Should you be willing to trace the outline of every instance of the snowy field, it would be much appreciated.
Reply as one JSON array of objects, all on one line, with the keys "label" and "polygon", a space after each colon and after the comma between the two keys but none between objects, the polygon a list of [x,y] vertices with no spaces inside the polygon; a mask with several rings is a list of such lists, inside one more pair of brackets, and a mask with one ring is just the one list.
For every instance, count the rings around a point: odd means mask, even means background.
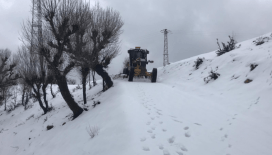
[{"label": "snowy field", "polygon": [[[59,93],[55,99],[49,99],[55,110],[43,116],[37,101],[32,108],[25,111],[22,106],[8,114],[0,106],[0,155],[272,155],[272,49],[272,37],[267,33],[271,40],[257,47],[253,42],[256,38],[236,44],[241,46],[237,49],[218,57],[215,51],[173,63],[165,67],[158,68],[158,76],[157,83],[152,83],[147,79],[136,79],[132,82],[128,82],[127,79],[115,79],[113,87],[105,92],[101,93],[101,80],[98,85],[87,91],[88,111],[84,111],[78,118],[72,121],[70,119],[72,113],[69,109]],[[72,91],[76,86],[69,86],[72,93],[76,101],[83,107],[82,100],[82,89]],[[220,74],[218,79],[205,83],[203,79],[208,76],[211,69]],[[89,127],[98,129],[98,134],[91,138],[87,131]],[[193,67],[198,57],[205,60],[197,70]],[[92,105],[94,101],[102,102],[93,109]],[[256,68],[251,71],[251,64],[258,64]],[[49,124],[55,126],[50,130],[45,129]],[[249,83],[243,83],[248,79],[253,81]]]}]

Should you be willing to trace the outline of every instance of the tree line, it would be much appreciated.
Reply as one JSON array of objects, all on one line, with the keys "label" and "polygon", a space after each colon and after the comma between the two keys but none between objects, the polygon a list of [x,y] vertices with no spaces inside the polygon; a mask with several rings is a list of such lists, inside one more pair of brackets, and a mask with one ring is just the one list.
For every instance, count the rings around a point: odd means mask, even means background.
[{"label": "tree line", "polygon": [[27,20],[23,23],[21,37],[22,44],[16,54],[12,55],[8,49],[4,49],[0,50],[0,89],[1,93],[0,98],[1,104],[6,104],[9,95],[8,90],[16,85],[20,85],[20,91],[22,95],[22,105],[27,105],[29,98],[33,97],[37,100],[45,115],[52,108],[48,105],[46,89],[50,86],[51,95],[55,98],[55,94],[52,89],[52,84],[58,85],[59,91],[70,109],[73,113],[73,119],[81,114],[84,110],[75,101],[68,88],[68,84],[67,75],[72,69],[76,68],[80,74],[82,86],[84,104],[87,104],[86,95],[86,87],[88,75],[92,74],[93,78],[95,73],[102,77],[103,81],[103,89],[109,89],[114,84],[105,69],[111,64],[111,60],[117,56],[120,50],[119,43],[119,37],[122,32],[121,28],[124,24],[119,13],[111,8],[103,8],[97,3],[92,8],[89,3],[82,0],[41,0],[40,12],[37,16],[42,17],[42,31],[38,33],[34,32],[35,26],[32,20]]}]

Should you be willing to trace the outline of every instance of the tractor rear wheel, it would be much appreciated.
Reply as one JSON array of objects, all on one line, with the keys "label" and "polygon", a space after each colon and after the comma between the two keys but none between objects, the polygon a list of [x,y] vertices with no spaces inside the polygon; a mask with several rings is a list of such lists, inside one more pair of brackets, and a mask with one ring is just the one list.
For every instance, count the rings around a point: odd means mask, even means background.
[{"label": "tractor rear wheel", "polygon": [[157,68],[153,68],[152,72],[151,81],[153,83],[155,83],[157,78]]},{"label": "tractor rear wheel", "polygon": [[129,76],[128,81],[132,81],[131,82],[133,81],[134,71],[134,67],[131,67],[130,71],[129,72]]}]

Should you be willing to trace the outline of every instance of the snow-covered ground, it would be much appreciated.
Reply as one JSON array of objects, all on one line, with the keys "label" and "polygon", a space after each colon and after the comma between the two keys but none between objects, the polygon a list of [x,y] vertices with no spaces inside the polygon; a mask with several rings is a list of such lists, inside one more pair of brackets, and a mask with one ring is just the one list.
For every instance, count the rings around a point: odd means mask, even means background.
[{"label": "snow-covered ground", "polygon": [[[114,79],[114,87],[103,93],[100,92],[102,88],[101,83],[87,92],[89,109],[73,121],[69,119],[71,112],[59,93],[55,100],[50,97],[49,102],[54,106],[55,110],[43,116],[37,102],[33,107],[25,112],[21,106],[9,114],[3,111],[3,105],[0,110],[0,155],[7,155],[97,155],[229,155],[272,155],[272,149],[272,66],[272,40],[258,46],[252,43],[255,38],[241,43],[241,47],[221,56],[216,56],[215,51],[173,63],[165,67],[158,68],[158,76],[157,83],[151,83],[146,79],[136,79],[132,82],[128,82],[127,79]],[[208,76],[212,69],[221,75],[217,80],[205,83],[203,79]],[[74,98],[82,107],[82,90],[73,91]],[[92,139],[86,130],[95,127],[99,129],[98,134]],[[202,65],[197,70],[192,66],[198,57],[205,59]],[[250,64],[258,64],[254,70],[250,71]],[[94,108],[92,107],[93,101],[102,102]],[[54,129],[46,130],[47,125],[53,125]],[[248,79],[254,80],[248,84],[243,82]],[[72,91],[75,86],[70,86]]]}]

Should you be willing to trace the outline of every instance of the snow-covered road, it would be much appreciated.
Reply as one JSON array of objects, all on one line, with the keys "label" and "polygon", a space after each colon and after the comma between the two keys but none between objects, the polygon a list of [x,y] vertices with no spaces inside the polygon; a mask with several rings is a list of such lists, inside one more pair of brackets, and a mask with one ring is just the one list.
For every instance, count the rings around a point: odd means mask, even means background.
[{"label": "snow-covered road", "polygon": [[[116,86],[125,90],[122,96],[126,102],[124,106],[126,113],[126,118],[130,120],[129,123],[132,138],[131,139],[128,150],[125,154],[161,154],[165,155],[172,154],[190,154],[195,155],[202,154],[206,155],[213,154],[232,154],[232,152],[243,154],[255,154],[272,150],[267,146],[257,145],[255,141],[261,141],[266,138],[262,130],[246,130],[253,124],[248,122],[248,118],[242,118],[245,116],[239,116],[239,108],[236,112],[230,109],[225,103],[232,102],[238,98],[228,98],[228,96],[223,97],[218,93],[212,93],[201,91],[196,92],[193,88],[190,93],[190,88],[186,88],[186,92],[181,90],[186,85],[176,86],[158,82],[156,83],[151,83],[147,80],[135,79],[133,83],[122,80],[116,80]],[[271,143],[271,140],[265,141]]]}]

